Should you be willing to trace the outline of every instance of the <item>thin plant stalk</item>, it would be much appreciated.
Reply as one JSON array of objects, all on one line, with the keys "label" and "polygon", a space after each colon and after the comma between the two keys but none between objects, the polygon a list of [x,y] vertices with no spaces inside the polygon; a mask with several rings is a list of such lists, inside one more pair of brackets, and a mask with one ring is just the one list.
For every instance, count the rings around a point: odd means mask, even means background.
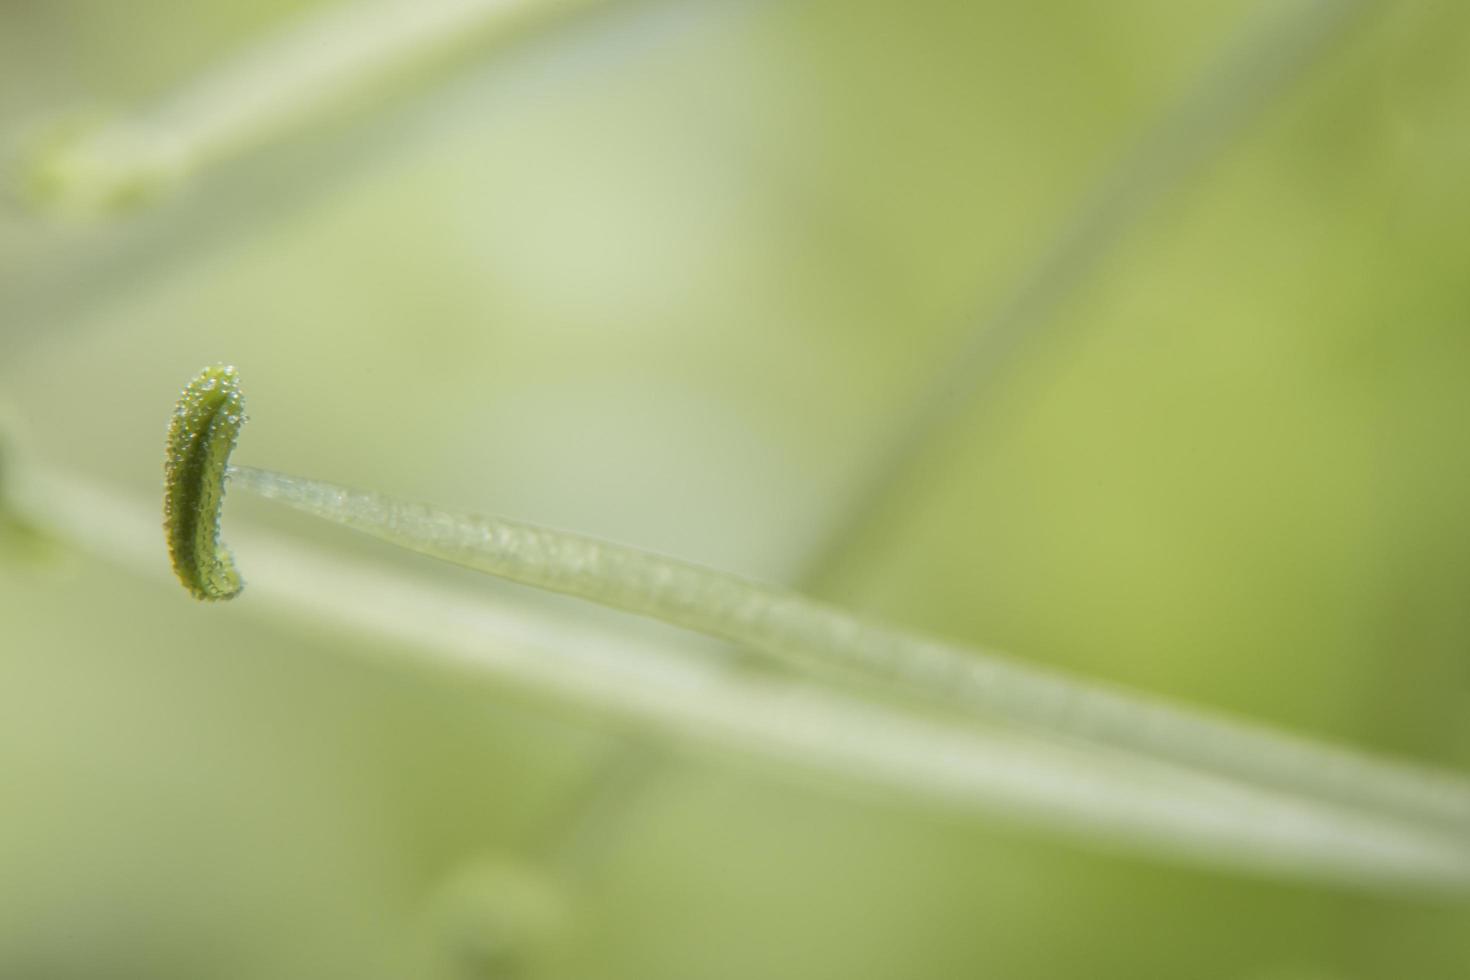
[{"label": "thin plant stalk", "polygon": [[1000,656],[871,622],[834,606],[778,588],[645,551],[533,525],[449,511],[380,494],[251,467],[230,466],[230,485],[411,550],[520,583],[574,596],[713,636],[798,666],[877,680],[898,690],[993,721],[1142,756],[1231,779],[1421,821],[1470,834],[1470,780],[1457,774],[1413,767],[1314,742]]},{"label": "thin plant stalk", "polygon": [[[1277,792],[1087,744],[973,724],[955,725],[800,682],[730,669],[728,665],[537,613],[526,605],[431,585],[370,563],[344,560],[251,527],[235,548],[251,577],[244,600],[208,612],[224,630],[245,616],[335,628],[357,638],[355,652],[494,681],[511,693],[589,720],[604,719],[668,739],[672,748],[771,764],[773,772],[819,774],[853,789],[993,814],[1003,820],[1191,865],[1382,892],[1463,893],[1470,889],[1470,844],[1462,837],[1391,815],[1366,812],[1288,790]],[[19,505],[54,535],[122,570],[165,582],[169,573],[159,554],[154,508],[127,502],[122,495],[57,473],[31,470],[15,489]]]},{"label": "thin plant stalk", "polygon": [[892,518],[927,460],[940,449],[953,424],[981,394],[999,391],[1025,355],[1058,338],[1062,305],[1088,283],[1099,266],[1169,197],[1207,169],[1265,110],[1271,106],[1377,4],[1375,0],[1311,0],[1300,9],[1281,13],[1276,4],[1262,4],[1267,18],[1225,51],[1108,172],[1104,173],[1037,259],[1016,277],[989,313],[979,316],[937,363],[931,376],[877,446],[836,508],[836,516],[815,542],[797,580],[804,590],[828,593],[887,519]]}]

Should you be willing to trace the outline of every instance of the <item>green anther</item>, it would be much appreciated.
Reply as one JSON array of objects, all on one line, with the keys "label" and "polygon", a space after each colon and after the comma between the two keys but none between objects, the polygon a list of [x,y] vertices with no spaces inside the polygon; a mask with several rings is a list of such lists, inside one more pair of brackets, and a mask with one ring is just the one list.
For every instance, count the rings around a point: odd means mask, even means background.
[{"label": "green anther", "polygon": [[220,521],[228,459],[246,417],[236,368],[216,365],[205,369],[182,391],[169,428],[165,466],[164,527],[173,568],[181,583],[200,600],[230,599],[244,587],[231,555],[220,543]]}]

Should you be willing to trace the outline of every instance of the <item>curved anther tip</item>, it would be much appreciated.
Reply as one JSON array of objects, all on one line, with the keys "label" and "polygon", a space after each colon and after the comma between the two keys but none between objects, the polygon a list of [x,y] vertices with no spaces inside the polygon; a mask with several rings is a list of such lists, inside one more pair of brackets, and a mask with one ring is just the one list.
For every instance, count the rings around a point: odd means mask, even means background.
[{"label": "curved anther tip", "polygon": [[228,459],[246,418],[238,373],[233,366],[219,365],[206,368],[185,387],[177,403],[169,428],[165,458],[164,525],[171,562],[180,581],[195,597],[203,600],[232,599],[244,585],[228,550],[220,543],[220,522]]}]

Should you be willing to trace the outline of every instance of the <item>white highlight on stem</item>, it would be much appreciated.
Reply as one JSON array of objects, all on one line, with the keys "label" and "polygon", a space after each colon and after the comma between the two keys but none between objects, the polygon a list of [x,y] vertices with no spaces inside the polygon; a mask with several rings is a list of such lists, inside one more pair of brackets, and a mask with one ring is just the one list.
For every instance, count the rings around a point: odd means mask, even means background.
[{"label": "white highlight on stem", "polygon": [[[461,670],[580,717],[607,717],[676,737],[675,746],[776,763],[780,769],[838,777],[846,785],[987,811],[1020,823],[1196,865],[1373,889],[1465,892],[1470,889],[1470,841],[1393,815],[1367,813],[1291,792],[1276,792],[1089,745],[975,724],[960,726],[920,717],[803,683],[737,671],[640,640],[633,643],[481,593],[470,596],[359,561],[347,562],[256,528],[237,530],[235,551],[253,577],[248,601],[206,611],[211,617],[290,617],[319,628],[325,624],[361,638],[358,653],[407,657],[416,664]],[[158,553],[156,507],[56,474],[32,471],[20,490],[26,509],[56,534],[117,565],[175,587]]]},{"label": "white highlight on stem", "polygon": [[36,154],[27,180],[33,195],[69,212],[112,211],[148,198],[194,172],[304,124],[393,77],[535,17],[549,17],[596,0],[359,0],[330,7],[290,24],[148,105],[118,119],[71,123]]},{"label": "white highlight on stem", "polygon": [[237,487],[418,552],[525,584],[576,596],[728,640],[797,665],[859,674],[981,717],[1257,786],[1417,821],[1465,837],[1470,836],[1470,778],[1377,758],[1192,709],[863,620],[844,610],[776,588],[666,557],[581,536],[506,520],[458,513],[323,482],[247,467],[231,466],[228,477]]}]

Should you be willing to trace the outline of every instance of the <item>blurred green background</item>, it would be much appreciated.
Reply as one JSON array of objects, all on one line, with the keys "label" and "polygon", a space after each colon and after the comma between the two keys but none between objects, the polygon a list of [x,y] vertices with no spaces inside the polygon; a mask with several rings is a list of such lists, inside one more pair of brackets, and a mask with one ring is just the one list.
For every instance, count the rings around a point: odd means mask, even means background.
[{"label": "blurred green background", "polygon": [[[0,412],[14,462],[75,472],[131,500],[157,498],[163,429],[177,389],[206,362],[239,366],[252,416],[240,461],[593,533],[775,581],[798,580],[959,348],[1123,172],[1166,183],[961,398],[819,585],[826,596],[907,625],[1327,737],[1463,769],[1470,765],[1470,330],[1470,7],[1448,0],[1363,5],[1215,143],[1179,176],[1149,170],[1148,133],[1215,64],[1334,4],[1220,3],[677,2],[614,3],[460,52],[206,171],[150,206],[89,221],[54,215],[13,194],[0,221]],[[81,553],[0,563],[0,977],[489,977],[707,978],[1196,977],[1274,980],[1470,976],[1470,905],[1251,879],[1112,853],[985,817],[875,800],[728,762],[664,765],[629,802],[594,860],[565,875],[539,867],[526,843],[561,819],[621,735],[401,661],[370,659],[330,628],[194,604],[167,580],[160,533],[156,570],[126,573]],[[95,105],[126,112],[180,86],[311,6],[304,2],[12,0],[0,7],[0,143],[13,163],[52,121]],[[240,499],[231,512],[283,526],[324,548],[410,563]],[[524,927],[533,940],[504,960],[493,949]]]}]

